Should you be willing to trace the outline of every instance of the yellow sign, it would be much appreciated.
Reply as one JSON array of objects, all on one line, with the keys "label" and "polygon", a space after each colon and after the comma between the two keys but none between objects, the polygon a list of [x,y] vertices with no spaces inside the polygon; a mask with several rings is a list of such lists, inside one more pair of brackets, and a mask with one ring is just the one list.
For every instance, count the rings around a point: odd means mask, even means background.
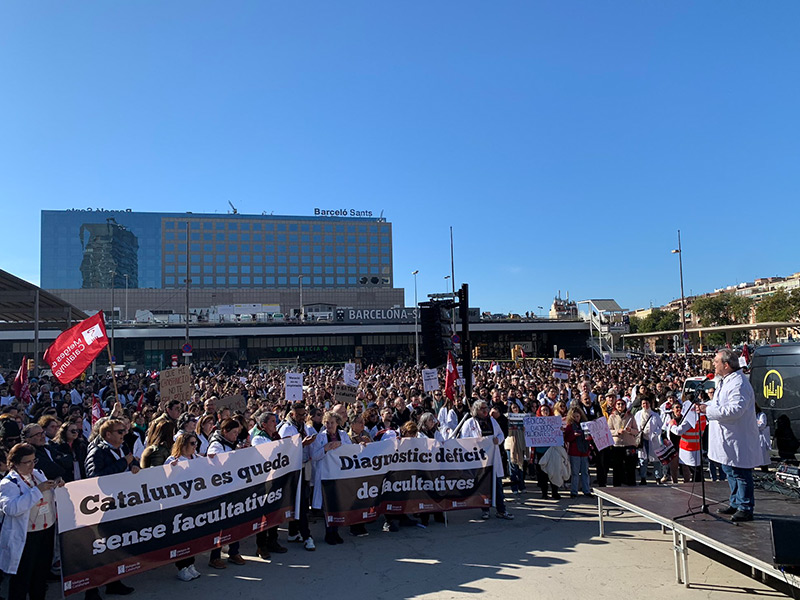
[{"label": "yellow sign", "polygon": [[782,377],[778,371],[773,369],[773,370],[768,371],[763,380],[763,395],[765,399],[774,398],[781,399],[783,395],[783,381]]}]

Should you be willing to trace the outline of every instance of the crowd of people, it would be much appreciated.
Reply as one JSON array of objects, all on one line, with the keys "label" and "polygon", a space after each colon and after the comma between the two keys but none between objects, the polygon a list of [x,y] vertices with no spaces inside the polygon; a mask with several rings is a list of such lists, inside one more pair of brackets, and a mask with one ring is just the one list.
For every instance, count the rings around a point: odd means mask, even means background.
[{"label": "crowd of people", "polygon": [[[342,381],[342,368],[306,367],[302,402],[288,402],[284,393],[285,371],[193,366],[193,391],[188,399],[161,401],[158,373],[121,373],[114,384],[108,375],[89,375],[64,386],[44,376],[30,383],[33,402],[23,406],[7,385],[0,386],[0,463],[7,472],[0,483],[0,509],[6,517],[0,535],[0,570],[10,575],[9,599],[43,599],[46,579],[58,574],[59,559],[54,533],[53,488],[70,481],[147,468],[219,454],[298,435],[302,438],[304,471],[300,488],[300,512],[288,525],[287,541],[299,543],[307,552],[317,549],[310,526],[323,508],[318,465],[326,453],[344,444],[365,444],[398,437],[426,437],[440,442],[453,437],[492,437],[499,448],[496,464],[496,517],[514,519],[505,502],[526,492],[528,482],[534,482],[544,499],[562,500],[561,493],[592,495],[593,486],[662,484],[703,478],[697,458],[705,442],[706,421],[720,416],[700,414],[679,395],[687,377],[711,375],[697,356],[663,356],[621,361],[576,360],[566,379],[555,379],[549,360],[476,366],[473,398],[456,395],[451,401],[442,390],[424,393],[421,369],[404,365],[371,365],[360,371],[356,403],[337,404],[334,387]],[[528,448],[510,413],[563,417],[564,448]],[[581,423],[605,418],[614,441],[613,446],[598,451]],[[245,563],[239,541],[227,545],[227,561],[222,561],[222,548],[212,550],[207,567],[218,570]],[[256,535],[256,554],[263,559],[285,551],[275,527]],[[396,532],[404,525],[427,526],[431,515],[407,515],[385,518],[383,531]],[[200,576],[193,557],[177,561],[178,578],[185,582]],[[709,475],[713,480],[733,474],[726,465],[709,459]],[[324,541],[332,546],[344,542],[336,527],[325,527]],[[134,589],[120,581],[107,585],[108,594],[130,594]],[[763,435],[755,441],[768,465],[770,441]],[[676,451],[662,469],[663,447],[672,445]],[[349,534],[358,537],[370,533],[364,524],[351,527]],[[244,398],[244,410],[232,410],[228,398]],[[86,592],[89,600],[101,597],[97,589]],[[713,399],[713,382],[706,393]],[[510,497],[503,485],[507,476]]]}]

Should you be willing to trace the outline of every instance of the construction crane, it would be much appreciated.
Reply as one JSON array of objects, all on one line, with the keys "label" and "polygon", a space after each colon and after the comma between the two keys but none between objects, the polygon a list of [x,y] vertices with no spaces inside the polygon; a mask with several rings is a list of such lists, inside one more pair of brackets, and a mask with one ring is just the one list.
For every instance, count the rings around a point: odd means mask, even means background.
[{"label": "construction crane", "polygon": [[230,206],[233,212],[233,214],[238,214],[238,211],[231,201],[227,201]]}]

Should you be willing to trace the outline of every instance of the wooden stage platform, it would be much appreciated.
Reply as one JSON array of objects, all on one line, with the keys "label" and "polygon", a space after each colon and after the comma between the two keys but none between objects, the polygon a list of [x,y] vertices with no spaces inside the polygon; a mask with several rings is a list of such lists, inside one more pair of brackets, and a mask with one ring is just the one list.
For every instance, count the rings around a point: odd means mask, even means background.
[{"label": "wooden stage platform", "polygon": [[690,587],[687,540],[691,539],[749,566],[754,577],[760,573],[769,575],[796,587],[800,587],[800,576],[783,572],[774,566],[770,525],[770,519],[800,519],[800,500],[774,492],[755,489],[755,520],[734,525],[726,516],[716,514],[716,509],[728,507],[729,489],[727,482],[706,482],[706,496],[710,514],[698,514],[691,516],[680,516],[691,511],[699,511],[702,503],[700,482],[694,483],[663,486],[652,485],[635,487],[595,488],[594,492],[598,499],[600,537],[604,537],[607,524],[605,512],[609,509],[603,503],[609,503],[643,516],[661,525],[663,531],[672,530],[676,581]]}]

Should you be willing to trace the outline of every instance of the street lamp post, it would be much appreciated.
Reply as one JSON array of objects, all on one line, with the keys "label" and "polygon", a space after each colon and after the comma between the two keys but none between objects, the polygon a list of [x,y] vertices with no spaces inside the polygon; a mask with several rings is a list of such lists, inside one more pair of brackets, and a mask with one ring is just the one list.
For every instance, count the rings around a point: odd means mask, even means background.
[{"label": "street lamp post", "polygon": [[115,278],[116,274],[115,270],[110,271],[111,277],[111,325],[110,346],[112,358],[112,371],[115,359],[114,344],[114,316],[115,306],[114,308],[115,300]]},{"label": "street lamp post", "polygon": [[129,280],[129,276],[130,275],[126,274],[124,275],[125,281],[125,320],[127,323],[128,319],[128,298]]},{"label": "street lamp post", "polygon": [[679,258],[680,288],[681,286],[681,317],[684,355],[688,354],[688,337],[686,329],[685,306],[684,285],[682,267],[682,256],[681,237],[680,230],[678,230],[678,248],[671,251],[674,254],[678,254]]},{"label": "street lamp post", "polygon": [[415,309],[415,353],[416,365],[418,368],[420,364],[419,355],[419,332],[418,323],[419,307],[417,293],[417,276],[420,270],[415,270],[411,273],[414,277],[414,287]]}]

